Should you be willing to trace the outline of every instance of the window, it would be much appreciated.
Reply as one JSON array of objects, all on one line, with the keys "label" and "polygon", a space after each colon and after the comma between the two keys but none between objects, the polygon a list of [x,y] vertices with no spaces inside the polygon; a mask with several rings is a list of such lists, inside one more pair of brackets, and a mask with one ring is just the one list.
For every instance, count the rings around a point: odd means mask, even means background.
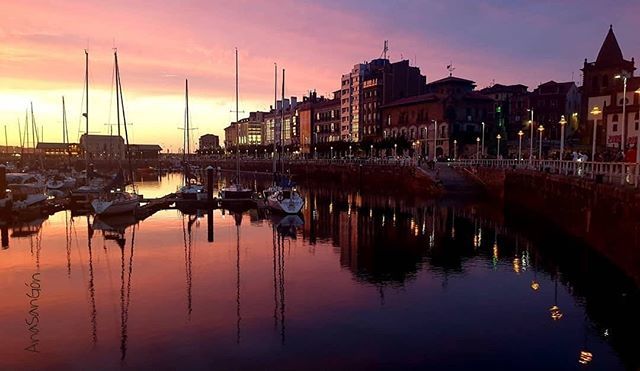
[{"label": "window", "polygon": [[612,130],[613,132],[617,132],[618,128],[618,124],[617,123],[612,125]]},{"label": "window", "polygon": [[592,89],[597,89],[598,87],[598,80],[597,76],[593,76],[592,79]]},{"label": "window", "polygon": [[617,114],[614,114],[612,118],[612,122],[618,122],[619,120],[619,118]]},{"label": "window", "polygon": [[640,126],[640,122],[635,122],[635,130],[638,131]]}]

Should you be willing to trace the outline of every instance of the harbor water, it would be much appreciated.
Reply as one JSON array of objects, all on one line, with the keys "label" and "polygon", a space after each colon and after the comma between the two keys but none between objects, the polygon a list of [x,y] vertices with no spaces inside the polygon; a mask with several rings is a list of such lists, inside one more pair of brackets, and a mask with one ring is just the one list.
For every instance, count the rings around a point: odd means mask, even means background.
[{"label": "harbor water", "polygon": [[[301,216],[281,217],[259,210],[240,212],[165,209],[140,222],[122,217],[104,220],[63,212],[26,224],[2,227],[8,241],[0,252],[0,330],[0,369],[396,369],[417,368],[443,370],[492,369],[537,370],[619,370],[640,368],[640,290],[634,283],[588,247],[540,220],[532,220],[486,202],[461,202],[366,194],[337,187],[300,187],[306,202]],[[140,193],[149,198],[172,193],[183,179],[179,173],[140,182]]]}]

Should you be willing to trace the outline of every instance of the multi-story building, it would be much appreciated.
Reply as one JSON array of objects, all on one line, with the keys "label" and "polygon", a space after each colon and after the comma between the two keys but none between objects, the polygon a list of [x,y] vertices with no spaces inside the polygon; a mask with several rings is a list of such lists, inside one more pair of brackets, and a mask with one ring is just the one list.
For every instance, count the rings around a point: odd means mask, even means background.
[{"label": "multi-story building", "polygon": [[115,135],[105,135],[83,134],[80,139],[80,146],[82,154],[88,152],[89,158],[124,158],[125,148],[124,140],[121,136]]},{"label": "multi-story building", "polygon": [[[584,144],[592,142],[591,137],[594,124],[596,124],[597,136],[596,141],[598,148],[607,147],[620,149],[624,138],[625,148],[635,148],[640,134],[640,123],[638,94],[634,93],[640,86],[640,77],[634,77],[635,66],[634,57],[629,60],[624,59],[623,54],[611,26],[594,62],[588,62],[585,58],[583,69],[582,104],[581,117],[587,117],[587,125],[581,125],[581,136]],[[626,76],[627,87],[626,96],[624,94],[624,76]],[[622,116],[623,106],[626,102],[626,119]],[[594,107],[599,107],[599,113],[593,114]]]},{"label": "multi-story building", "polygon": [[298,109],[300,133],[300,149],[302,153],[311,153],[313,148],[319,144],[339,141],[341,140],[340,125],[340,91],[335,91],[333,99],[328,99],[323,96],[318,97],[315,92],[311,92],[309,97],[303,97],[303,102],[298,105]]},{"label": "multi-story building", "polygon": [[497,131],[504,135],[506,134],[506,138],[510,140],[517,140],[517,134],[524,126],[528,119],[527,109],[529,108],[529,94],[527,86],[521,84],[509,85],[495,84],[490,87],[480,90],[480,93],[494,99],[494,110],[488,113],[488,121],[495,122]]},{"label": "multi-story building", "polygon": [[289,99],[285,98],[284,101],[276,100],[276,108],[271,107],[269,112],[264,113],[263,118],[262,131],[263,139],[262,144],[267,145],[273,145],[274,137],[275,132],[275,139],[277,143],[282,143],[286,146],[295,146],[300,144],[300,130],[297,106],[298,106],[297,97],[290,97]]},{"label": "multi-story building", "polygon": [[219,138],[217,135],[213,134],[204,134],[206,135],[202,135],[199,139],[199,150],[202,151],[208,151],[215,150],[219,149],[220,145],[219,144]]},{"label": "multi-story building", "polygon": [[263,125],[265,113],[257,111],[259,112],[251,112],[249,117],[241,119],[237,123],[233,122],[227,127],[225,129],[225,148],[235,147],[236,143],[241,146],[261,145],[263,141]]},{"label": "multi-story building", "polygon": [[552,140],[560,140],[561,134],[561,126],[560,124],[561,116],[565,116],[567,123],[565,127],[565,138],[570,137],[578,127],[578,117],[580,110],[581,98],[579,90],[574,82],[561,82],[549,81],[538,86],[530,95],[529,99],[530,103],[530,107],[534,112],[534,122],[538,125],[543,125],[545,137]]},{"label": "multi-story building", "polygon": [[426,77],[421,74],[419,68],[410,66],[408,60],[390,63],[388,59],[376,59],[366,63],[356,64],[348,74],[344,74],[341,79],[341,112],[341,139],[345,141],[352,141],[356,142],[368,139],[377,139],[381,137],[382,131],[382,121],[379,110],[380,106],[401,98],[419,95],[424,92]]},{"label": "multi-story building", "polygon": [[[489,112],[493,109],[494,99],[474,91],[475,85],[473,81],[450,76],[426,85],[427,94],[399,99],[382,106],[383,128],[383,134],[385,138],[403,137],[408,140],[418,142],[422,153],[432,157],[434,152],[439,157],[453,156],[453,144],[455,139],[457,145],[456,154],[460,156],[465,155],[468,146],[475,146],[482,129],[481,123],[485,122],[490,128],[494,123],[489,121]],[[436,144],[434,149],[433,143],[434,139]]]}]

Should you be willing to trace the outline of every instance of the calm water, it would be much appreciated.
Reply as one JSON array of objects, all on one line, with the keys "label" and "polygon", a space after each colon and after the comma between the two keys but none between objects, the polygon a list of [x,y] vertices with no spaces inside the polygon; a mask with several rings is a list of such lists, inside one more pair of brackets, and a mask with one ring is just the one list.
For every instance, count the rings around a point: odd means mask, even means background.
[{"label": "calm water", "polygon": [[[557,370],[589,368],[596,370],[636,369],[639,365],[640,295],[637,287],[587,248],[538,221],[533,222],[483,204],[463,205],[372,197],[336,190],[305,189],[306,205],[302,218],[275,218],[253,211],[239,215],[220,212],[184,215],[178,210],[165,210],[135,225],[124,219],[101,222],[64,212],[30,224],[9,228],[9,246],[0,251],[0,330],[0,369],[119,369],[215,368],[222,369],[397,369],[401,368]],[[177,174],[139,186],[146,197],[157,196],[174,191],[181,178]],[[579,363],[581,351],[590,353],[593,360],[586,366]]]}]

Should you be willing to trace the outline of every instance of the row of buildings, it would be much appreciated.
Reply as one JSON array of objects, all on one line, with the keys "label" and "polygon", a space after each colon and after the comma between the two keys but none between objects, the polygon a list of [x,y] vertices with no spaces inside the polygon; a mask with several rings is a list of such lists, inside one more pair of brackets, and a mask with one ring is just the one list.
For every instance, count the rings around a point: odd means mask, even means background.
[{"label": "row of buildings", "polygon": [[[124,158],[126,148],[124,139],[118,135],[111,135],[83,134],[80,138],[79,143],[39,142],[35,148],[24,148],[14,147],[14,153],[33,154],[43,154],[47,156],[63,156],[82,157],[86,154],[91,159],[109,159]],[[132,159],[153,159],[158,158],[162,150],[160,146],[156,144],[129,144],[129,153]]]},{"label": "row of buildings", "polygon": [[[360,148],[368,148],[369,144],[396,141],[401,138],[416,146],[425,155],[451,156],[456,149],[459,155],[475,150],[476,140],[484,131],[488,143],[495,142],[498,133],[506,141],[518,141],[518,132],[523,131],[525,141],[529,140],[532,124],[536,141],[539,127],[544,127],[544,141],[548,146],[560,140],[562,115],[566,121],[564,133],[567,144],[576,148],[590,148],[593,126],[595,122],[598,147],[620,148],[624,141],[626,149],[635,146],[639,132],[638,95],[634,93],[640,86],[640,78],[633,76],[635,69],[634,60],[625,60],[611,26],[594,62],[584,61],[582,86],[578,87],[574,81],[562,82],[548,81],[531,90],[523,84],[508,85],[496,84],[479,90],[474,81],[452,75],[428,83],[418,67],[411,66],[407,60],[392,63],[387,59],[378,59],[356,65],[340,78],[340,88],[329,97],[319,96],[313,91],[299,101],[294,97],[280,101],[265,112],[252,112],[249,116],[225,128],[224,144],[226,148],[241,146],[272,145],[274,141],[308,154],[315,151],[325,143],[346,142],[360,144]],[[622,117],[622,102],[628,103],[625,108],[626,120]],[[627,92],[623,99],[625,80]]]}]

